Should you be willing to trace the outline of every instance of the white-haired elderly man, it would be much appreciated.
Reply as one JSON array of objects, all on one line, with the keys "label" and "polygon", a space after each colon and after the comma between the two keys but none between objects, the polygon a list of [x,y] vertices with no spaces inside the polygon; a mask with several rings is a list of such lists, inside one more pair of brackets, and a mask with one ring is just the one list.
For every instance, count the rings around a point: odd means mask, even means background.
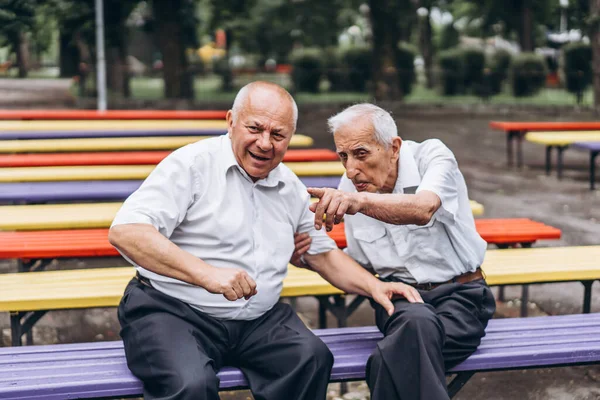
[{"label": "white-haired elderly man", "polygon": [[[445,376],[445,370],[465,359],[476,350],[488,321],[495,311],[495,301],[479,267],[483,261],[486,244],[476,231],[464,179],[453,154],[440,140],[433,139],[418,143],[399,138],[395,121],[388,112],[372,104],[357,104],[330,118],[328,122],[339,155],[346,170],[337,190],[309,188],[308,192],[321,199],[310,207],[315,213],[315,228],[320,229],[326,214],[325,226],[328,231],[344,217],[348,254],[382,281],[407,283],[418,290],[424,302],[414,303],[404,298],[393,299],[394,311],[391,316],[380,306],[373,303],[377,326],[385,335],[370,358],[367,367],[367,380],[373,400],[392,399],[420,399],[431,400],[448,399]],[[303,236],[297,236],[295,258],[311,240]]]},{"label": "white-haired elderly man", "polygon": [[110,242],[137,267],[137,276],[128,284],[118,310],[128,367],[142,381],[145,399],[218,399],[219,382],[216,373],[224,364],[240,367],[248,380],[255,399],[325,399],[333,359],[328,347],[306,327],[288,305],[278,302],[289,259],[294,250],[294,232],[308,233],[312,241],[305,260],[332,283],[343,290],[371,297],[391,314],[393,306],[390,300],[394,295],[403,295],[414,301],[420,300],[415,288],[399,283],[385,283],[376,279],[335,246],[326,233],[315,229],[313,215],[309,210],[310,197],[299,179],[281,162],[296,127],[297,106],[287,91],[272,83],[254,82],[241,89],[227,115],[228,135],[191,144],[176,151],[159,164],[137,191],[126,200],[113,222],[109,235]]}]

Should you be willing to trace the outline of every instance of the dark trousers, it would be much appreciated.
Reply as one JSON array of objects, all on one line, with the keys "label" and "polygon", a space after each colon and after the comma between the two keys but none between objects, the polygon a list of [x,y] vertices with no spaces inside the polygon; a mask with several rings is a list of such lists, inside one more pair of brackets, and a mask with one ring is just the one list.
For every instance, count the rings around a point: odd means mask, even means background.
[{"label": "dark trousers", "polygon": [[375,310],[377,326],[385,336],[379,343],[369,359],[367,366],[367,382],[371,391],[371,400],[383,400],[392,399],[411,400],[415,399],[432,400],[449,399],[446,386],[445,371],[464,360],[476,350],[485,333],[485,329],[495,310],[495,302],[492,292],[482,279],[464,284],[456,283],[442,285],[430,291],[419,291],[425,303],[410,303],[404,299],[394,300],[395,310],[391,318],[381,306],[371,301]]},{"label": "dark trousers", "polygon": [[195,399],[218,400],[219,379],[216,374],[223,365],[238,366],[248,379],[250,387],[256,400],[325,399],[333,361],[332,355],[327,346],[308,329],[288,305],[279,303],[261,317],[250,321],[219,320],[202,313],[182,302],[141,283],[135,277],[127,287],[118,309],[118,313],[128,366],[134,375],[143,382],[145,399]]}]

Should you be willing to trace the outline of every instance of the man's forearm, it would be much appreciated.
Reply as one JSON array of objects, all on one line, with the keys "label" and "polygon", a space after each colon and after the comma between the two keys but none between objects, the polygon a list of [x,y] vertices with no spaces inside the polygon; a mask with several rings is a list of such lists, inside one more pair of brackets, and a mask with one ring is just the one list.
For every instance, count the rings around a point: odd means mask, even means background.
[{"label": "man's forearm", "polygon": [[181,249],[157,231],[153,226],[145,224],[125,224],[112,227],[109,233],[109,241],[135,263],[154,273],[184,281],[197,286],[203,286],[203,272],[211,266],[191,254]]},{"label": "man's forearm", "polygon": [[325,279],[333,285],[346,293],[351,293],[366,296],[371,296],[373,284],[376,283],[376,278],[339,249],[315,255],[305,255],[304,258],[311,267]]},{"label": "man's forearm", "polygon": [[420,225],[424,225],[428,223],[441,204],[439,197],[434,193],[424,191],[416,195],[408,194],[387,194],[365,193],[358,193],[355,195],[360,196],[360,212],[375,219],[388,223],[398,225],[413,224]]}]

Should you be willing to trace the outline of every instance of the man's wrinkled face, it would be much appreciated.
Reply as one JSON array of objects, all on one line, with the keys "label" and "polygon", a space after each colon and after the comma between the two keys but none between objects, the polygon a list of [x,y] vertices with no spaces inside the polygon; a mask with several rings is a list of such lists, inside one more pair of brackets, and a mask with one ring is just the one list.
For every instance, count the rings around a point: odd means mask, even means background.
[{"label": "man's wrinkled face", "polygon": [[232,143],[233,152],[238,163],[254,181],[265,178],[282,161],[294,132],[293,107],[291,102],[287,96],[275,90],[266,88],[257,88],[250,91],[246,100],[234,120],[231,110],[227,113],[228,130]]},{"label": "man's wrinkled face", "polygon": [[375,139],[373,126],[369,118],[363,117],[355,120],[339,128],[334,135],[336,150],[346,170],[347,177],[352,181],[358,192],[391,192],[394,188],[397,175],[397,164],[401,142],[399,137],[394,138],[393,143],[386,148]]}]

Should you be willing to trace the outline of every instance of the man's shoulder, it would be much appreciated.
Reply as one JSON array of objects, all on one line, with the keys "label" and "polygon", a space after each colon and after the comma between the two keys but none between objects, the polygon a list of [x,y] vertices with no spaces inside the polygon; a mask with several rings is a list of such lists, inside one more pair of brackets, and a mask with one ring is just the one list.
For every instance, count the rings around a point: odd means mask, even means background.
[{"label": "man's shoulder", "polygon": [[215,138],[204,139],[184,146],[172,152],[167,158],[168,159],[190,166],[194,165],[196,166],[204,160],[208,161],[221,152],[222,148],[222,137],[213,137]]},{"label": "man's shoulder", "polygon": [[444,156],[454,158],[454,155],[447,145],[439,139],[435,138],[431,138],[433,139],[428,139],[421,142],[405,141],[405,142],[411,150],[415,158],[419,160],[427,162],[429,160],[440,156]]}]

